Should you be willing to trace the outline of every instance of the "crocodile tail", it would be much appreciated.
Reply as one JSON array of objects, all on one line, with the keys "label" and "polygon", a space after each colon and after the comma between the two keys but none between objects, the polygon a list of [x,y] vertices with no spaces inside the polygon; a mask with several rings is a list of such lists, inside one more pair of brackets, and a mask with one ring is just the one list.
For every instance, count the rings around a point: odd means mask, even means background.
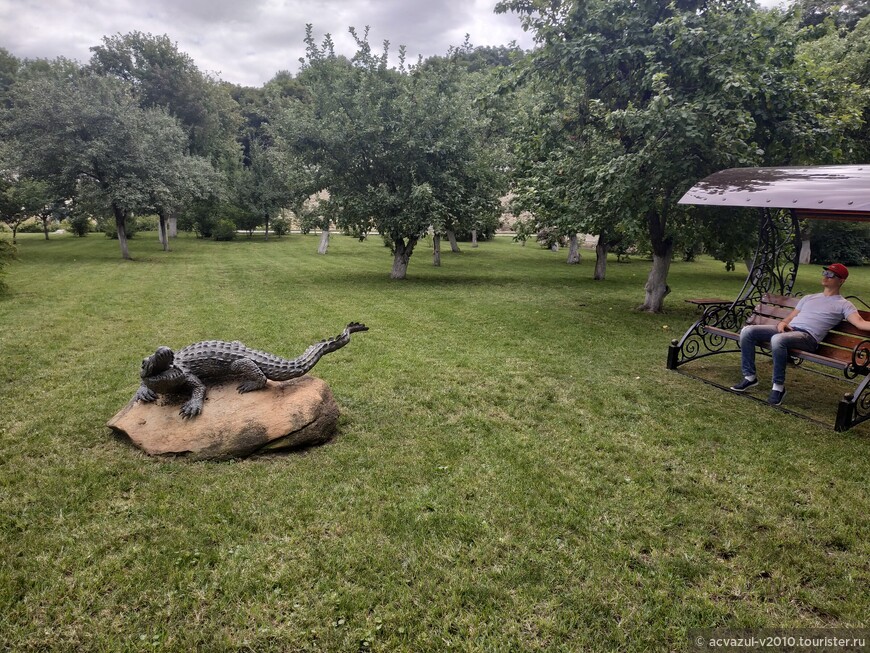
[{"label": "crocodile tail", "polygon": [[293,360],[287,361],[277,380],[287,380],[301,376],[309,372],[324,355],[340,349],[350,342],[350,337],[353,332],[367,331],[368,327],[361,323],[353,322],[348,324],[341,334],[314,344],[307,348],[303,354]]}]

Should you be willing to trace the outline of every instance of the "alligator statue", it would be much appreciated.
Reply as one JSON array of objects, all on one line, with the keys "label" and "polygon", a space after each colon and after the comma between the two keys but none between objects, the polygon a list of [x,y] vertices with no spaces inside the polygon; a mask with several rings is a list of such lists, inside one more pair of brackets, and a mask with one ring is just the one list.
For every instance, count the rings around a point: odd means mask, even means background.
[{"label": "alligator statue", "polygon": [[289,360],[261,351],[251,349],[237,341],[230,342],[213,340],[195,343],[175,352],[168,347],[161,346],[150,356],[143,360],[140,374],[142,382],[134,398],[144,402],[154,402],[159,394],[171,394],[190,393],[192,397],[181,407],[180,414],[185,418],[191,418],[201,413],[206,393],[205,379],[218,383],[232,379],[243,380],[237,387],[241,394],[266,387],[267,380],[284,381],[299,377],[311,370],[323,355],[337,350],[348,344],[352,333],[369,330],[364,324],[352,322],[337,336],[315,343],[297,358]]}]

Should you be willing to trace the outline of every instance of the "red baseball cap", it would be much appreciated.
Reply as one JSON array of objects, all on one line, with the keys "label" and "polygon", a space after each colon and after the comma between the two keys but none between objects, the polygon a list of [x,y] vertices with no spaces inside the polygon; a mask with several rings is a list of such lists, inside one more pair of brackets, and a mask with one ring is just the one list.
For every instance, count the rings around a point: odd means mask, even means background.
[{"label": "red baseball cap", "polygon": [[822,268],[834,273],[838,277],[843,280],[845,280],[848,278],[849,272],[847,268],[843,264],[839,263],[835,263]]}]

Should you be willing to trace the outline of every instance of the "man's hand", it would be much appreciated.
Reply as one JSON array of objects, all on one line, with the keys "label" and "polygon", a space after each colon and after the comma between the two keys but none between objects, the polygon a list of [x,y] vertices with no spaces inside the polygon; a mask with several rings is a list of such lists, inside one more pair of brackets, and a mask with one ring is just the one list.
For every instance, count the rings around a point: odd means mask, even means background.
[{"label": "man's hand", "polygon": [[794,309],[780,322],[777,325],[777,329],[779,333],[784,333],[793,330],[789,323],[800,313],[797,309]]}]

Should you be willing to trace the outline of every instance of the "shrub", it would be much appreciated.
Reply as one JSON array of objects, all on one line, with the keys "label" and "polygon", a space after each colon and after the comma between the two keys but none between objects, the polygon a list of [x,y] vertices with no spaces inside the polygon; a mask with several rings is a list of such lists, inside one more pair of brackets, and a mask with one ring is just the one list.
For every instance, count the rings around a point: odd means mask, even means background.
[{"label": "shrub", "polygon": [[283,218],[279,218],[272,221],[272,225],[273,231],[277,236],[281,237],[289,232],[290,226],[287,220]]},{"label": "shrub", "polygon": [[73,214],[66,222],[70,231],[78,237],[85,237],[92,229],[92,222],[88,215],[79,215]]},{"label": "shrub", "polygon": [[140,216],[136,218],[137,231],[158,231],[159,227],[159,216],[155,215],[149,215],[145,216]]},{"label": "shrub", "polygon": [[178,217],[177,225],[180,230],[193,232],[200,238],[211,238],[217,220],[214,216],[219,210],[219,202],[212,200],[199,200],[194,202],[184,211]]},{"label": "shrub", "polygon": [[543,248],[552,249],[555,245],[564,246],[567,244],[567,240],[564,236],[560,235],[556,229],[545,227],[539,229],[536,235],[536,240]]},{"label": "shrub", "polygon": [[812,227],[811,238],[811,259],[813,263],[824,264],[835,262],[840,262],[848,266],[862,265],[864,261],[870,257],[870,244],[867,239],[870,234],[870,228],[866,225],[859,223],[817,221]]},{"label": "shrub", "polygon": [[236,224],[232,221],[228,219],[222,219],[217,222],[212,231],[212,238],[217,241],[230,241],[236,238],[237,234],[236,229]]},{"label": "shrub", "polygon": [[43,233],[43,226],[41,222],[37,220],[28,220],[20,225],[18,229],[18,233]]},{"label": "shrub", "polygon": [[202,214],[196,216],[192,221],[191,228],[198,237],[207,239],[212,237],[216,226],[219,222],[213,216]]},{"label": "shrub", "polygon": [[[103,218],[98,220],[98,229],[104,232],[107,238],[113,239],[117,239],[118,235],[116,225],[114,218]],[[133,238],[138,229],[136,217],[131,216],[127,218],[125,231],[128,239]]]}]

